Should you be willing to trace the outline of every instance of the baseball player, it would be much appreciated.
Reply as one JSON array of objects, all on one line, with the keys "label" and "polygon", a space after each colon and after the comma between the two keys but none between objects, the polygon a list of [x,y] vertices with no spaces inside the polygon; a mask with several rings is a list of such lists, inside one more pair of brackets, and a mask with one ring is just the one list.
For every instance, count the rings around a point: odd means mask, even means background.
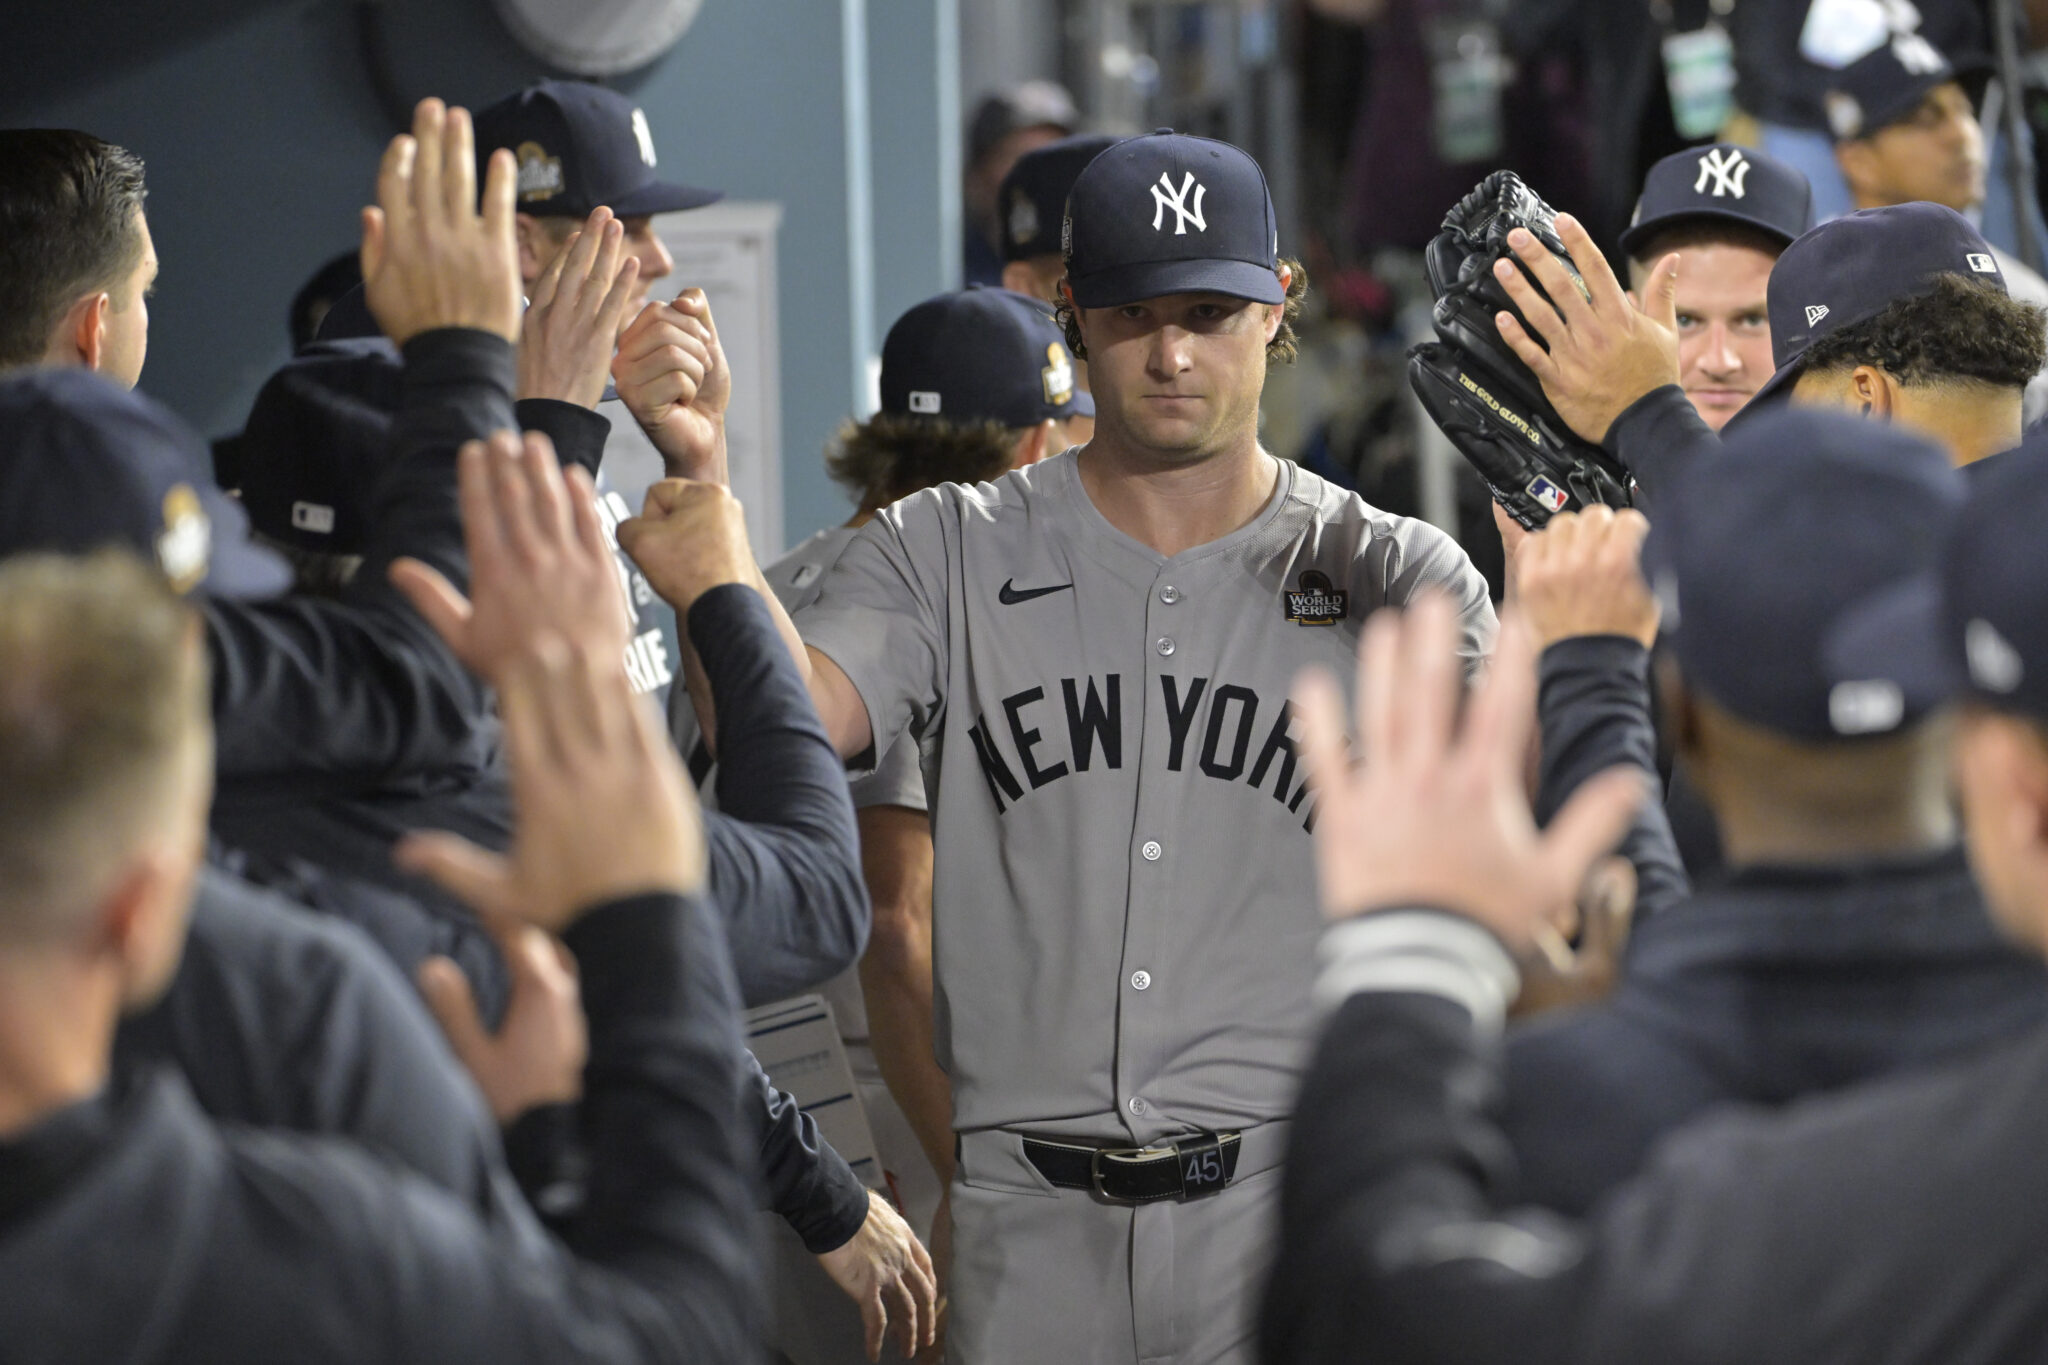
[{"label": "baseball player", "polygon": [[1681,252],[1681,267],[1674,285],[1681,386],[1706,425],[1718,431],[1774,373],[1765,286],[1780,252],[1813,225],[1810,188],[1801,172],[1760,152],[1726,143],[1680,152],[1659,161],[1649,170],[1630,226],[1619,238],[1634,296],[1640,298],[1656,262],[1671,252]]},{"label": "baseball player", "polygon": [[[1093,363],[1098,427],[1091,443],[978,487],[941,486],[885,509],[857,534],[799,619],[822,720],[843,754],[883,752],[907,730],[931,749],[936,1053],[951,1082],[959,1164],[950,1191],[953,1256],[948,1354],[959,1361],[1244,1361],[1308,1015],[1315,918],[1309,832],[1317,810],[1295,757],[1285,693],[1305,663],[1343,664],[1364,615],[1434,588],[1455,602],[1468,667],[1488,648],[1495,623],[1483,580],[1451,539],[1425,525],[1386,515],[1259,448],[1256,422],[1267,362],[1293,349],[1288,311],[1306,285],[1298,265],[1277,257],[1274,213],[1260,167],[1237,147],[1164,132],[1119,143],[1088,165],[1068,200],[1062,313],[1072,349]],[[658,589],[681,607],[712,585],[742,524],[724,489],[663,484],[620,539]]]},{"label": "baseball player", "polygon": [[[1901,34],[1834,74],[1827,104],[1837,159],[1858,209],[1921,201],[1939,203],[1980,221],[1987,188],[1985,138],[1976,113],[1989,71],[1980,65],[1959,68],[1919,34]],[[2036,305],[2048,304],[2048,281],[2008,252],[1986,242],[2012,297]],[[2023,421],[2030,426],[2048,411],[2048,378],[2037,377],[2027,388]]]}]

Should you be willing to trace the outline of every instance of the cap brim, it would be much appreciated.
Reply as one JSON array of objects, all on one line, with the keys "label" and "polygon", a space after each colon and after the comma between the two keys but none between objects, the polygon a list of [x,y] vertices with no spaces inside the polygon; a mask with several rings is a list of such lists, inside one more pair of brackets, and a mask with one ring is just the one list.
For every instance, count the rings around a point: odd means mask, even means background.
[{"label": "cap brim", "polygon": [[220,598],[265,598],[281,595],[293,587],[293,574],[287,562],[279,555],[251,540],[248,516],[240,503],[224,494],[209,482],[201,485],[198,496],[209,522],[210,550],[206,574],[199,586],[205,595]]},{"label": "cap brim", "polygon": [[687,210],[706,206],[724,199],[725,191],[654,182],[613,200],[608,205],[616,216],[622,218]]},{"label": "cap brim", "polygon": [[1779,368],[1724,425],[1722,432],[1724,438],[1732,427],[1753,415],[1788,401],[1792,390],[1803,370],[1803,359],[1795,358],[1792,362]]},{"label": "cap brim", "polygon": [[1885,587],[1849,609],[1827,631],[1820,643],[1820,662],[1830,684],[1882,679],[1900,688],[1907,718],[1922,716],[1965,691],[1967,681],[1958,673],[1942,635],[1942,591],[1937,575],[1928,572]]},{"label": "cap brim", "polygon": [[1626,229],[1619,237],[1619,245],[1624,255],[1634,258],[1639,246],[1656,234],[1677,225],[1705,221],[1724,221],[1739,224],[1767,234],[1788,246],[1801,233],[1787,232],[1783,226],[1757,216],[1727,209],[1691,208],[1643,220]]},{"label": "cap brim", "polygon": [[1284,303],[1286,294],[1274,269],[1260,263],[1238,260],[1193,259],[1150,262],[1109,268],[1071,281],[1075,304],[1085,308],[1115,307],[1134,302],[1178,293],[1217,293],[1267,304]]}]

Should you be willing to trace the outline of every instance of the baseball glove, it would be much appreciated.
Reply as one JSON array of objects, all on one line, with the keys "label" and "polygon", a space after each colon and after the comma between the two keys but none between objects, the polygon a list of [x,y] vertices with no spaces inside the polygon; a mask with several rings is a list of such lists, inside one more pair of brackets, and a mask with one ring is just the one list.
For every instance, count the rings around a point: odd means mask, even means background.
[{"label": "baseball glove", "polygon": [[1435,302],[1432,321],[1439,341],[1419,345],[1410,352],[1409,381],[1429,415],[1484,479],[1495,499],[1524,527],[1537,530],[1555,513],[1600,503],[1618,507],[1630,506],[1632,483],[1625,469],[1601,448],[1578,437],[1556,413],[1533,373],[1500,337],[1493,318],[1503,310],[1522,316],[1492,272],[1495,261],[1513,256],[1506,239],[1513,227],[1525,227],[1557,257],[1576,283],[1580,279],[1554,227],[1554,211],[1510,171],[1494,172],[1447,213],[1442,230],[1426,249],[1425,263]]}]

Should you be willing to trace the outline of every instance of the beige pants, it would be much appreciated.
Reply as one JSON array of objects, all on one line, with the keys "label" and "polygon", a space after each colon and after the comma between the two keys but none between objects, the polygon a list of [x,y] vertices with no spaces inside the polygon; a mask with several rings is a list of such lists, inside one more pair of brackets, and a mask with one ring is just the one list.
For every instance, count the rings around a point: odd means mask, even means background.
[{"label": "beige pants", "polygon": [[968,1135],[951,1200],[955,1242],[946,1355],[954,1365],[1251,1365],[1255,1358],[1255,1321],[1277,1227],[1278,1165],[1286,1124],[1249,1131],[1235,1184],[1210,1198],[1132,1207],[1106,1203],[1089,1192],[1052,1187],[1023,1157],[1020,1138],[1006,1132]]}]

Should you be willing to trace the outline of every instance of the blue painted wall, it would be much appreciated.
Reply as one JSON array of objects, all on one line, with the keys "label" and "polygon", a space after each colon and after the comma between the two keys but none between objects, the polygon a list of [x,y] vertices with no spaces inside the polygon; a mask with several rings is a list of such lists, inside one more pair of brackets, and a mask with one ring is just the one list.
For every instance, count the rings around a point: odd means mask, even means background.
[{"label": "blue painted wall", "polygon": [[[11,0],[8,44],[0,45],[0,122],[81,127],[139,152],[150,168],[150,220],[163,264],[143,387],[212,435],[238,428],[259,383],[287,355],[286,304],[320,261],[353,246],[381,147],[393,130],[360,45],[361,8],[350,0],[189,0],[149,7],[98,0]],[[943,213],[957,198],[957,151],[943,164],[933,158],[957,132],[956,56],[940,56],[955,0],[711,0],[676,50],[617,83],[646,108],[667,175],[785,205],[780,254],[785,522],[791,542],[845,515],[845,500],[824,476],[818,455],[837,424],[860,400],[881,324],[958,274],[946,255]],[[512,42],[484,0],[389,0],[376,24],[393,93],[403,103],[430,92],[477,105],[546,72]],[[884,91],[869,135],[868,87]]]}]

